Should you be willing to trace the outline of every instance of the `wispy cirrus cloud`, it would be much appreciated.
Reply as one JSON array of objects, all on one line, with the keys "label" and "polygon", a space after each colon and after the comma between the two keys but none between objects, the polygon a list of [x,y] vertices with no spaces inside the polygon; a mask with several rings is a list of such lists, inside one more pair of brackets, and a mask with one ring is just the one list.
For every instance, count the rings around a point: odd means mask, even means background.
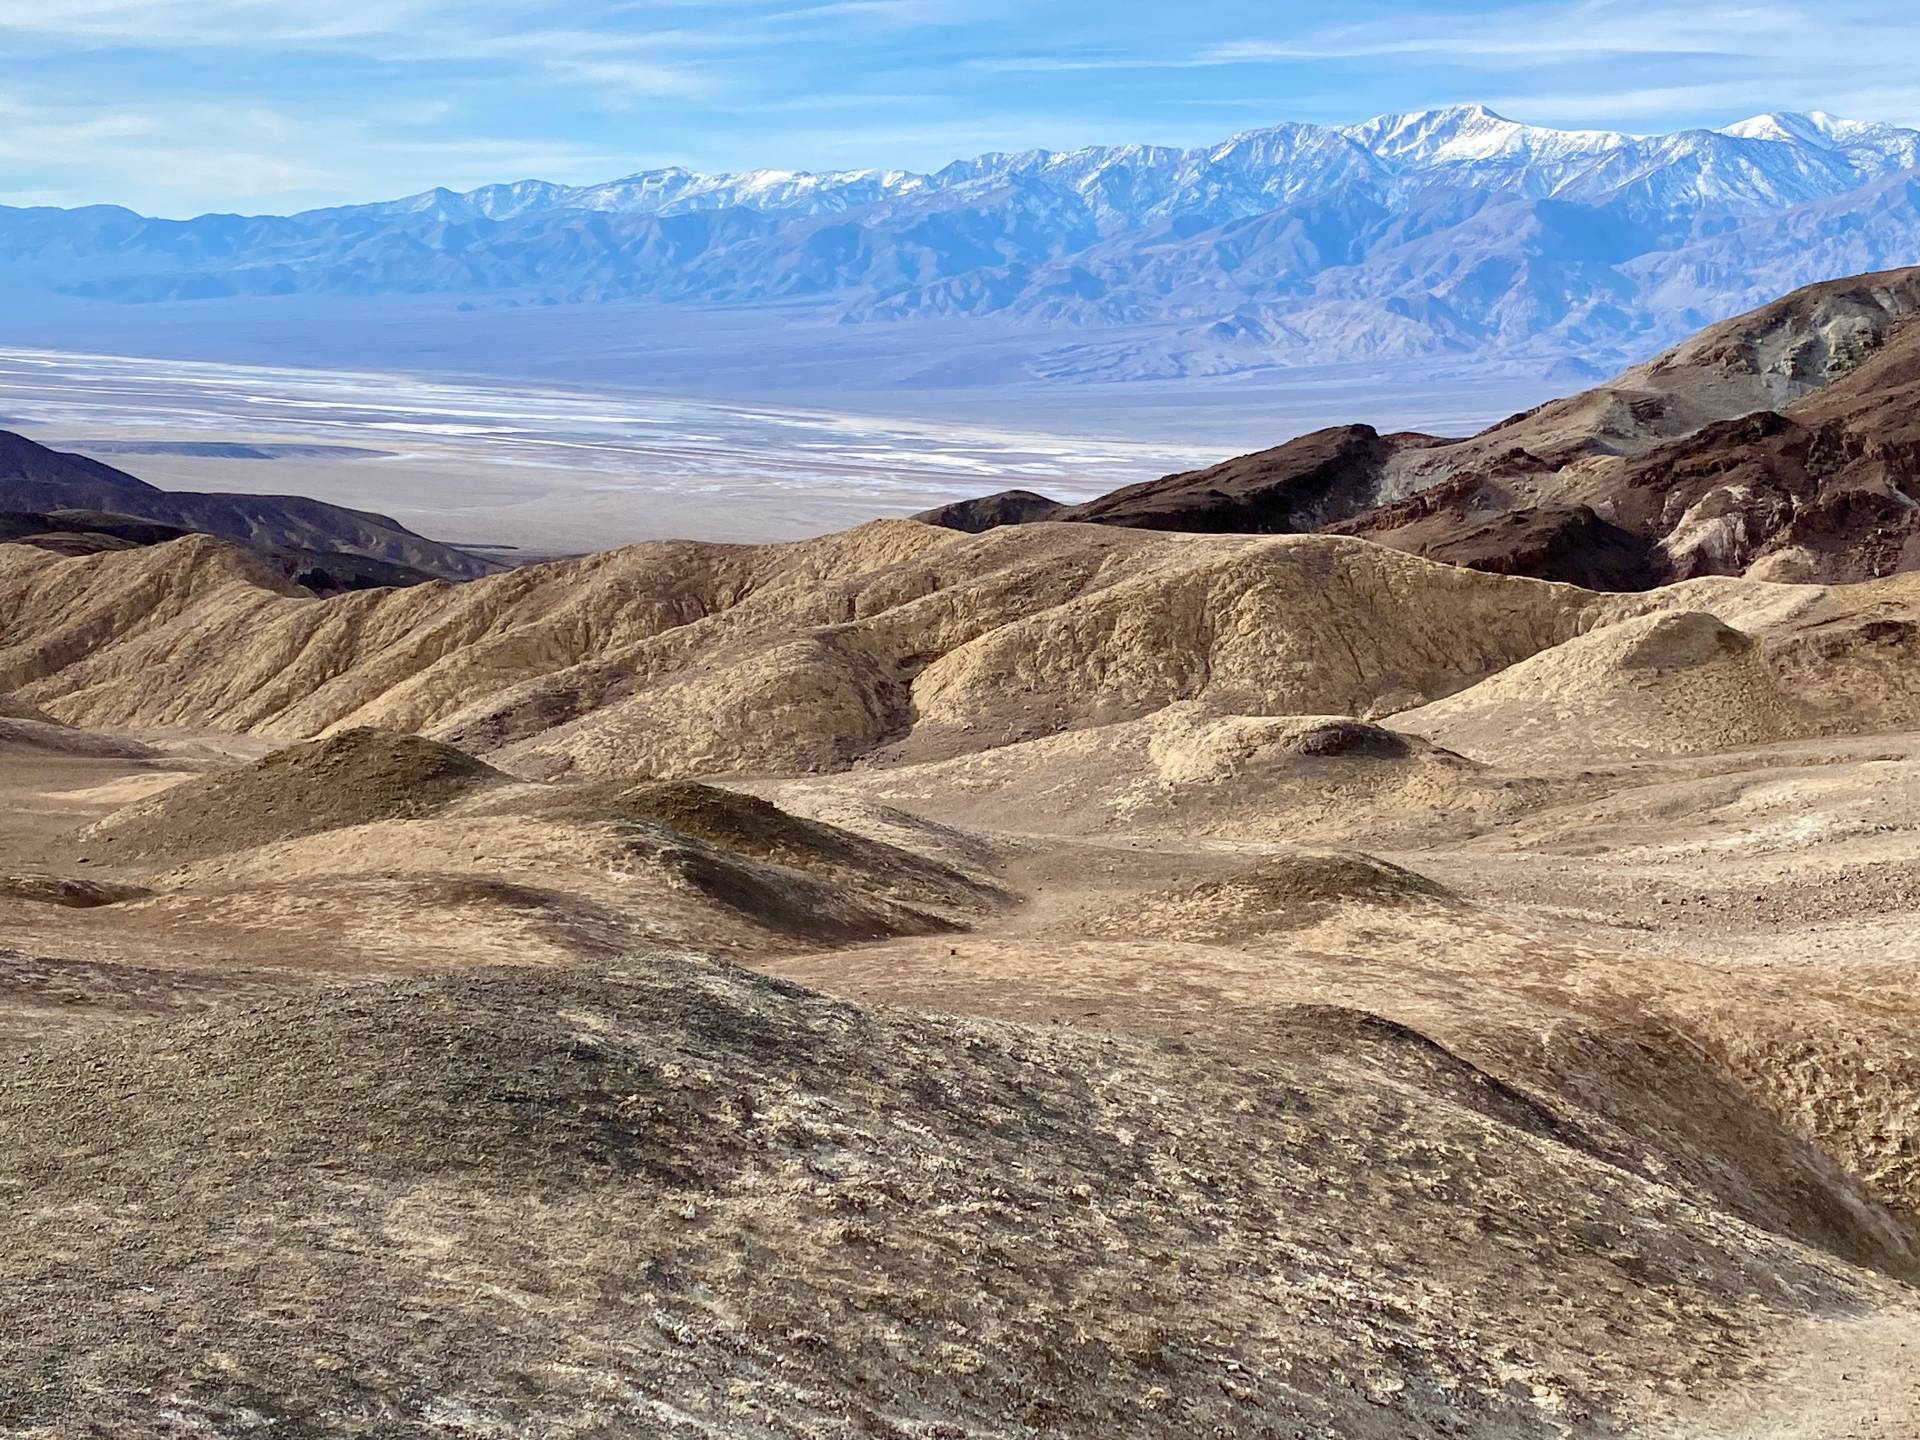
[{"label": "wispy cirrus cloud", "polygon": [[[1504,0],[1385,0],[1343,16],[1294,0],[1210,0],[1206,6],[1170,7],[1156,0],[610,0],[330,0],[0,0],[0,89],[14,133],[0,138],[0,194],[120,200],[173,215],[201,208],[286,208],[528,175],[581,182],[665,162],[715,168],[875,165],[931,168],[977,150],[1129,140],[1203,144],[1230,111],[1236,125],[1294,119],[1349,122],[1375,113],[1476,100],[1536,122],[1634,128],[1722,122],[1766,108],[1821,108],[1910,121],[1920,100],[1890,59],[1920,53],[1920,18],[1892,0],[1758,1],[1572,0],[1527,6]],[[114,97],[105,110],[74,105],[80,95]]]},{"label": "wispy cirrus cloud", "polygon": [[973,63],[1008,72],[1054,72],[1215,68],[1407,58],[1470,62],[1473,66],[1504,69],[1560,59],[1606,56],[1760,56],[1800,52],[1805,35],[1818,22],[1787,7],[1742,5],[1659,7],[1636,0],[1593,0],[1578,5],[1499,8],[1472,14],[1438,10],[1430,15],[1316,26],[1289,25],[1284,35],[1225,38],[1159,53],[1106,51],[989,57]]},{"label": "wispy cirrus cloud", "polygon": [[1708,5],[1663,7],[1627,0],[1593,0],[1578,5],[1517,7],[1452,18],[1342,25],[1283,39],[1248,38],[1202,46],[1200,58],[1217,63],[1430,57],[1468,60],[1477,64],[1503,64],[1571,57],[1618,56],[1752,55],[1799,34],[1808,21],[1786,6]]},{"label": "wispy cirrus cloud", "polygon": [[295,7],[262,0],[207,0],[203,3],[185,3],[181,0],[48,0],[44,3],[0,0],[0,34],[93,41],[246,48],[269,44],[333,43],[401,32],[441,11],[438,5],[344,0],[316,13],[303,13]]}]

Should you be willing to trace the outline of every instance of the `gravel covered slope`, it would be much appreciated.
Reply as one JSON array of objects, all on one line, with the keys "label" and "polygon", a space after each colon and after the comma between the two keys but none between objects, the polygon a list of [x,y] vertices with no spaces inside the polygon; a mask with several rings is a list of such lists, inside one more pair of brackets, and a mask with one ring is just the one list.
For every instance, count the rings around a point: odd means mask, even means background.
[{"label": "gravel covered slope", "polygon": [[[24,1054],[0,1070],[0,1197],[15,1217],[0,1239],[0,1424],[12,1435],[362,1434],[852,1436],[1599,1434],[1656,1397],[1730,1378],[1779,1325],[1896,1304],[1891,1284],[1568,1149],[1527,1106],[1481,1110],[1310,1042],[1296,1061],[1237,1066],[1173,1044],[865,1009],[695,959],[662,955],[569,974],[510,970],[321,993]],[[1314,1010],[1302,1032],[1341,1029],[1346,1012]]]}]

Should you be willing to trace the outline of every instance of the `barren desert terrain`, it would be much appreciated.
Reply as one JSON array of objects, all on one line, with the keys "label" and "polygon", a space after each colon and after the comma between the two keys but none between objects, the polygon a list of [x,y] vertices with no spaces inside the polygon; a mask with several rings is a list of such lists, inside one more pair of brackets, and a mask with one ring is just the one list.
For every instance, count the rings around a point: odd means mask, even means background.
[{"label": "barren desert terrain", "polygon": [[[774,545],[662,540],[543,564],[354,589],[371,546],[437,553],[386,518],[257,496],[236,511],[11,437],[12,484],[41,503],[0,547],[0,1389],[7,1436],[974,1437],[1907,1437],[1920,1435],[1920,610],[1912,416],[1920,271],[1804,290],[1601,387],[1465,441],[1327,433],[1057,515],[1018,494]],[[231,533],[52,504],[76,484]]]},{"label": "barren desert terrain", "polygon": [[1911,1435],[1920,1424],[1920,1001],[1920,594],[1909,576],[1832,587],[1717,577],[1626,595],[1459,569],[1346,537],[1185,535],[1048,523],[973,535],[898,520],[777,547],[654,544],[480,579],[315,599],[208,537],[78,557],[2,546],[0,1184],[7,1198],[0,1422],[9,1434],[756,1435]]}]

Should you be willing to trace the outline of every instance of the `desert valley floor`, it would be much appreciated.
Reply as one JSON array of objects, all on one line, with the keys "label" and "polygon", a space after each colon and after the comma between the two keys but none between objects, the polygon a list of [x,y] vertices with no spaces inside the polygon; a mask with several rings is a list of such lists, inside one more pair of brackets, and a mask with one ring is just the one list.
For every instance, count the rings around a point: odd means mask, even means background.
[{"label": "desert valley floor", "polygon": [[77,557],[0,546],[0,980],[1,1428],[11,1435],[1576,1435],[1900,1437],[1920,1420],[1920,593],[1913,575],[1841,587],[1713,577],[1629,595],[1471,572],[1339,536],[1205,536],[1038,523],[974,535],[888,520],[816,541],[761,547],[660,543],[483,578],[315,599],[210,537]]}]

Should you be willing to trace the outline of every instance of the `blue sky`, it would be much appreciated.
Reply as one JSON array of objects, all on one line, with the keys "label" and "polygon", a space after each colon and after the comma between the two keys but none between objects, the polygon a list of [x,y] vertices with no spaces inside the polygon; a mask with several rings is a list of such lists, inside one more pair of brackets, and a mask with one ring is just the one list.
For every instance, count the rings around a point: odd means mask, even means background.
[{"label": "blue sky", "polygon": [[1727,122],[1764,109],[1814,109],[1920,125],[1920,6],[1862,0],[1803,5],[1640,0],[1508,5],[1397,0],[1358,5],[1139,0],[586,0],[566,5],[503,0],[0,0],[0,199],[14,204],[110,201],[169,216],[215,209],[271,211],[532,176],[580,183],[674,162],[698,168],[893,166],[925,169],[980,150],[1138,140],[1191,145],[1283,119],[1343,122],[1387,111],[1477,100],[1531,122],[1648,131]]}]

